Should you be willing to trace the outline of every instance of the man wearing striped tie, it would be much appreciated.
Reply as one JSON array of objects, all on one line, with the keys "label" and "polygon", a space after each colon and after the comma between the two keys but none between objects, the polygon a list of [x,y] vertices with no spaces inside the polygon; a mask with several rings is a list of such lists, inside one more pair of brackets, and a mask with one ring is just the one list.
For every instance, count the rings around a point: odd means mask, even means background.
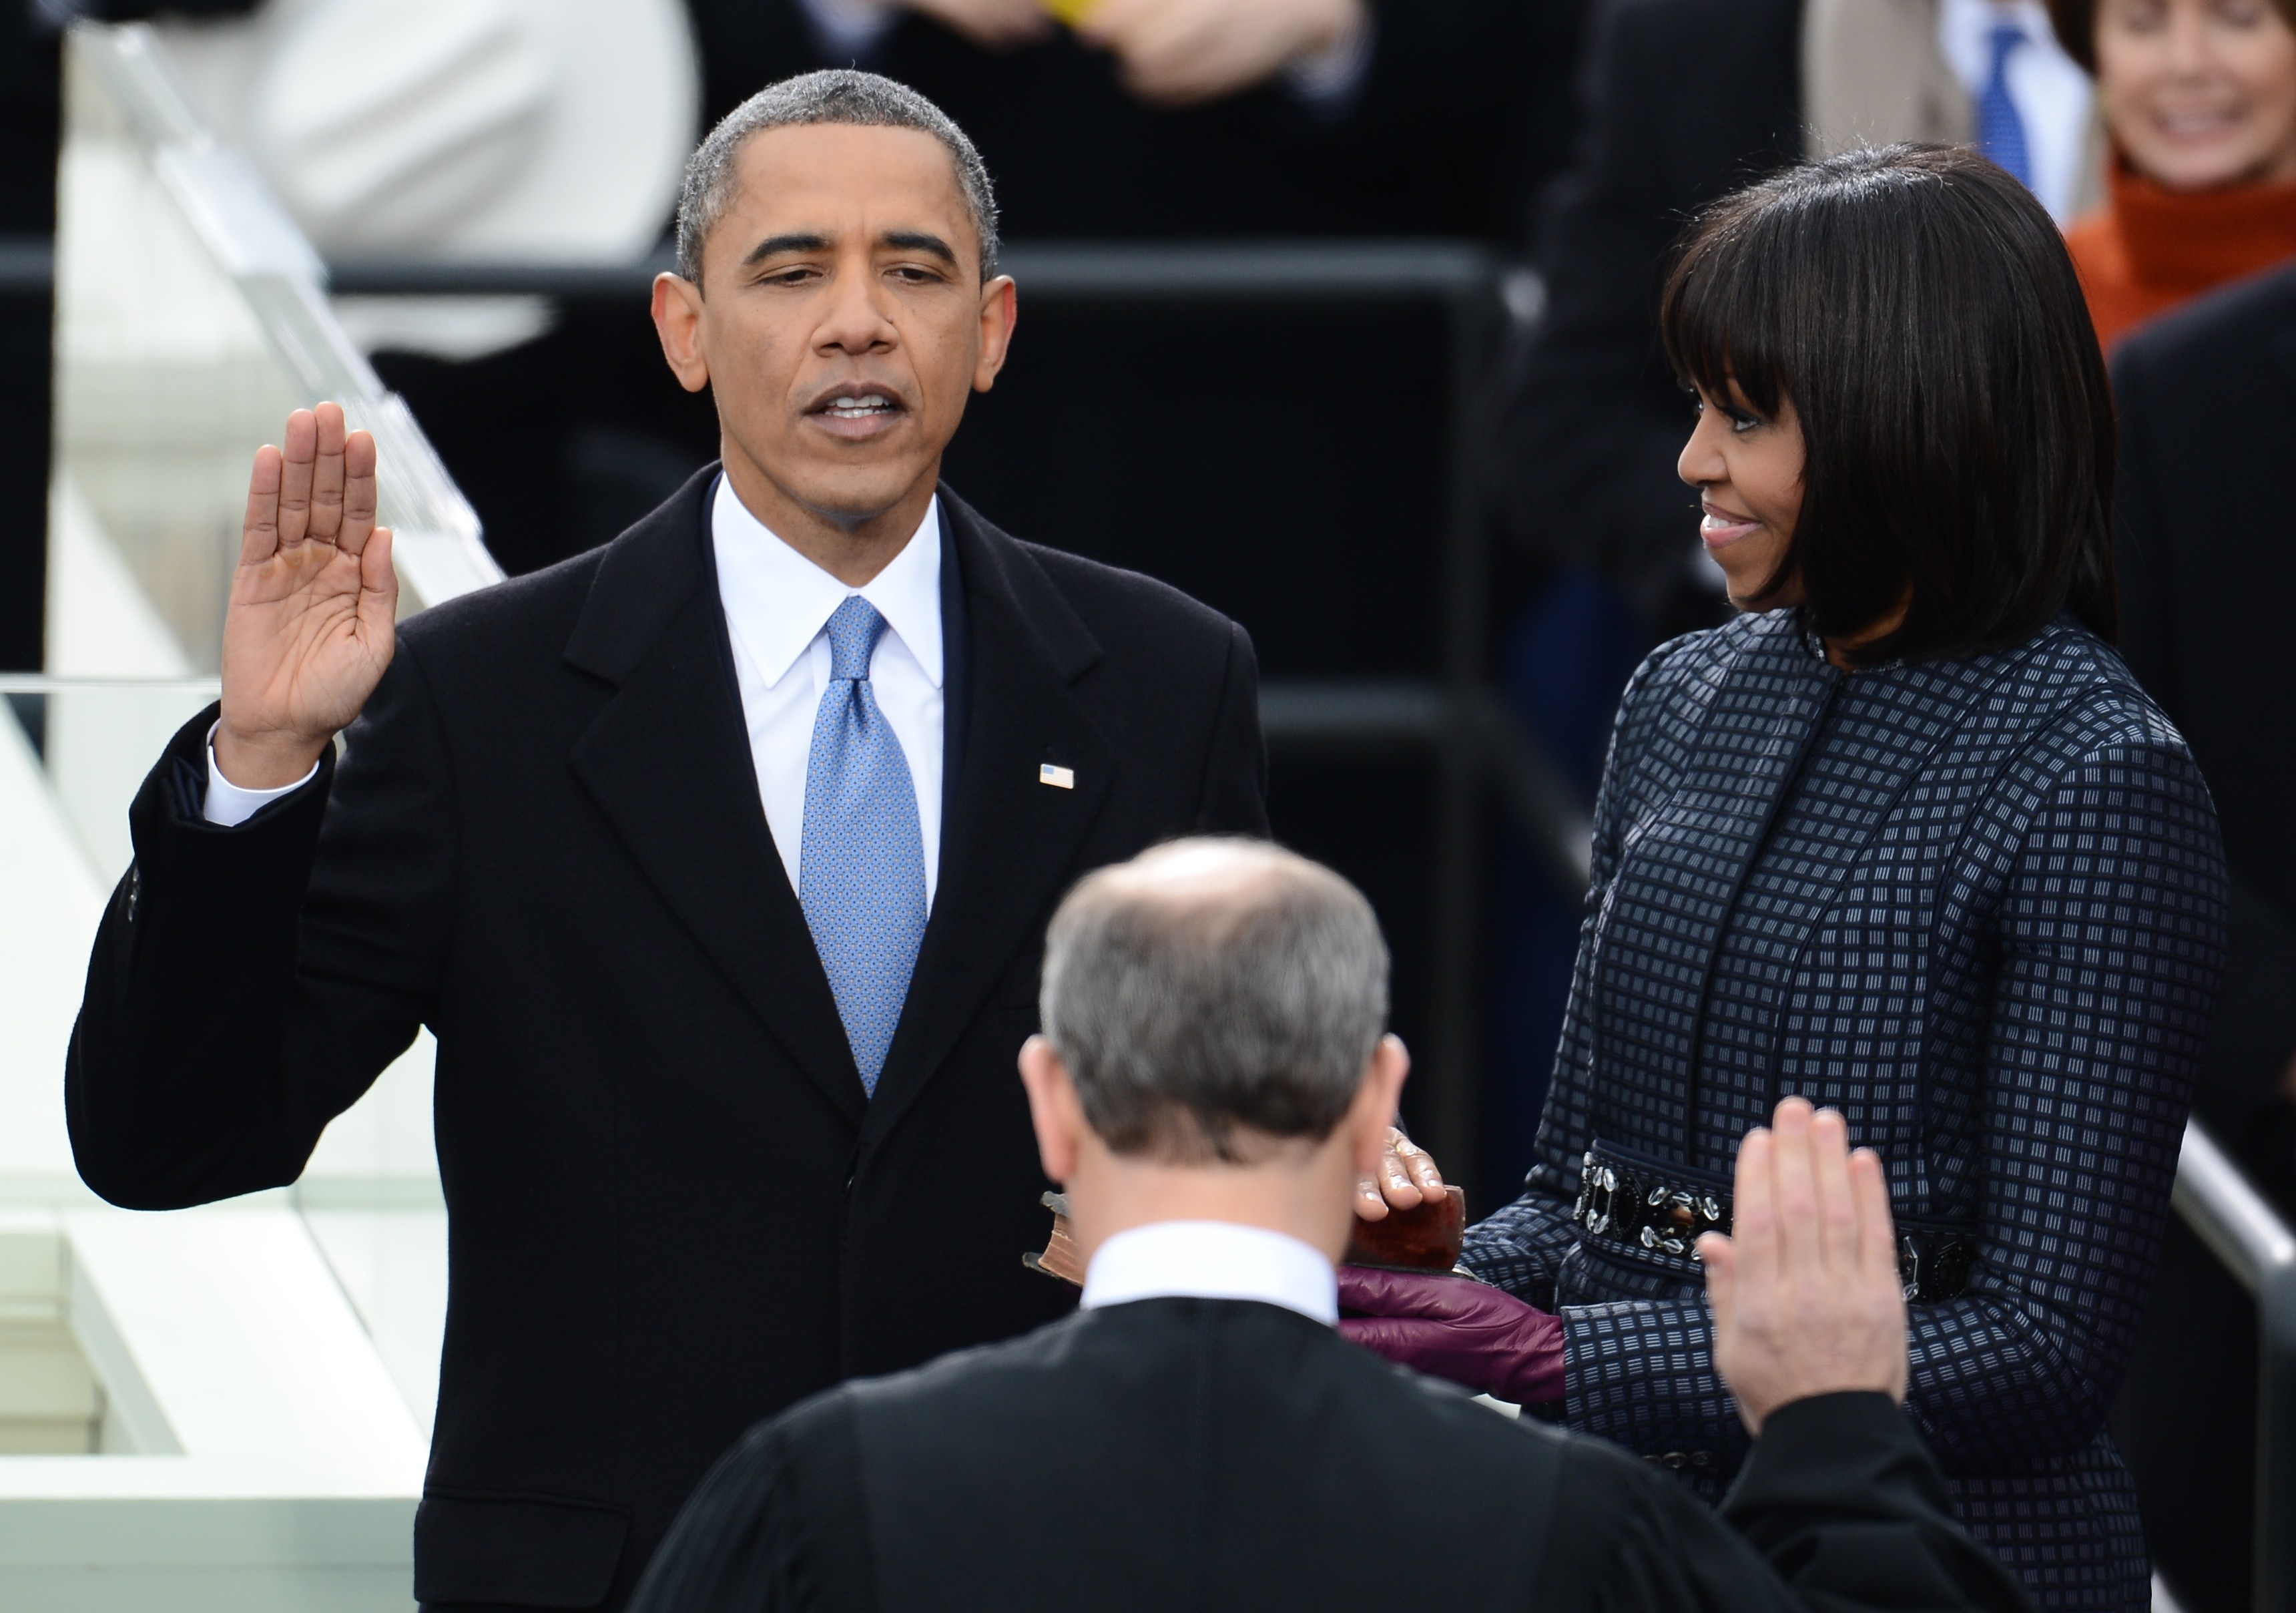
[{"label": "man wearing striped tie", "polygon": [[[995,381],[1014,325],[1014,284],[995,273],[996,207],[974,148],[929,102],[882,78],[839,71],[773,85],[728,117],[692,159],[680,208],[678,270],[656,283],[652,309],[670,367],[718,407],[723,459],[606,547],[394,625],[389,531],[375,526],[374,445],[324,406],[258,455],[225,633],[223,700],[171,743],[132,809],[137,858],[103,919],[66,1080],[73,1141],[86,1181],[116,1204],[168,1209],[293,1181],[322,1131],[427,1024],[437,1034],[436,1131],[451,1235],[451,1288],[429,1483],[415,1529],[415,1597],[430,1608],[619,1608],[692,1485],[743,1428],[822,1387],[1029,1329],[1072,1303],[1018,1258],[1045,1234],[1041,1176],[1014,1057],[1032,1031],[1045,921],[1078,876],[1178,834],[1266,832],[1254,654],[1240,628],[1165,586],[1005,537],[938,481],[968,396]],[[509,418],[501,451],[529,451]]]}]

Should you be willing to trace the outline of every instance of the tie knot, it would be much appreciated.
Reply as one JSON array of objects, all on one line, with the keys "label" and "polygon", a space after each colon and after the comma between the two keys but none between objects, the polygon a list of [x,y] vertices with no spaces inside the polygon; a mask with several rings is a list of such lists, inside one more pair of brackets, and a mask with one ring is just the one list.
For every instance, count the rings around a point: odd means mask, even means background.
[{"label": "tie knot", "polygon": [[1994,25],[1988,33],[1992,54],[1992,71],[1997,74],[2002,71],[2008,57],[2017,46],[2027,42],[2027,36],[2022,27],[2015,22],[2004,22]]},{"label": "tie knot", "polygon": [[825,629],[832,652],[832,680],[866,680],[870,676],[871,662],[874,648],[887,626],[885,620],[863,597],[849,596],[829,618]]}]

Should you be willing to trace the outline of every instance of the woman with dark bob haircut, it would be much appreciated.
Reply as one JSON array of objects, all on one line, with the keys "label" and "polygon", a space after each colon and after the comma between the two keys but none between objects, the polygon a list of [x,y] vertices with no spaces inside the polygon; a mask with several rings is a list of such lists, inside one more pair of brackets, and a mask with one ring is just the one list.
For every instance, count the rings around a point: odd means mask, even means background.
[{"label": "woman with dark bob haircut", "polygon": [[1973,154],[1900,145],[1793,169],[1712,205],[1680,247],[1662,300],[1666,345],[1701,411],[1679,470],[1702,494],[1702,533],[1744,614],[1655,651],[1626,689],[1597,808],[1591,887],[1554,1079],[1523,1196],[1471,1230],[1463,1264],[1485,1284],[1350,1271],[1341,1285],[1347,1331],[1386,1354],[1517,1400],[1548,1400],[1569,1425],[1627,1444],[1718,1498],[1746,1453],[1746,1435],[1713,1367],[1696,1240],[1730,1224],[1729,1173],[1740,1138],[1792,1093],[1838,1110],[1890,1178],[1912,1334],[1907,1408],[1948,1470],[1961,1518],[2052,1609],[2146,1609],[2147,1557],[2130,1478],[2103,1428],[2152,1277],[2196,1062],[2219,974],[2226,887],[2213,809],[2184,743],[2110,647],[2116,613],[2108,538],[2113,428],[2105,374],[2079,284],[2056,227],[2020,184]]}]

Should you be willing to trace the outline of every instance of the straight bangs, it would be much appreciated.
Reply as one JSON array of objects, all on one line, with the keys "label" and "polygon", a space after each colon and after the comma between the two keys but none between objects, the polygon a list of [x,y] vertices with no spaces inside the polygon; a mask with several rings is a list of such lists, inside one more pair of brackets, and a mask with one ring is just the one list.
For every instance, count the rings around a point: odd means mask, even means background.
[{"label": "straight bangs", "polygon": [[1664,288],[1660,325],[1665,355],[1679,383],[1721,400],[1730,397],[1733,382],[1748,403],[1767,416],[1793,391],[1786,378],[1800,370],[1792,358],[1793,333],[1777,281],[1764,272],[1766,243],[1753,240],[1760,222],[1753,192],[1739,192],[1702,215],[1697,231],[1685,242]]},{"label": "straight bangs", "polygon": [[2113,428],[2105,370],[2073,267],[2055,226],[2019,183],[1986,160],[1958,148],[1899,145],[1798,167],[1719,200],[1698,217],[1677,250],[1660,306],[1664,350],[1679,378],[1718,399],[1736,393],[1766,417],[1791,400],[1805,445],[1802,513],[1759,605],[1797,580],[1810,625],[1831,640],[1849,639],[1904,608],[1898,627],[1848,652],[1854,663],[1964,654],[2021,644],[2068,608],[2107,639],[2117,629],[2109,543]]}]

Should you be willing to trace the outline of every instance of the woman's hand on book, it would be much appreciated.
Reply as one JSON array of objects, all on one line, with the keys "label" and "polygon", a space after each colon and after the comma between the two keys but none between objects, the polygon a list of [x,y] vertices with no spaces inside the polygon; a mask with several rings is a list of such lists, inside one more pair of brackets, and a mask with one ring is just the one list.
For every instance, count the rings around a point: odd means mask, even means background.
[{"label": "woman's hand on book", "polygon": [[1357,1216],[1369,1222],[1384,1219],[1391,1208],[1408,1210],[1443,1196],[1444,1178],[1431,1156],[1415,1144],[1398,1128],[1390,1127],[1387,1147],[1374,1175],[1359,1177],[1354,1203]]}]

